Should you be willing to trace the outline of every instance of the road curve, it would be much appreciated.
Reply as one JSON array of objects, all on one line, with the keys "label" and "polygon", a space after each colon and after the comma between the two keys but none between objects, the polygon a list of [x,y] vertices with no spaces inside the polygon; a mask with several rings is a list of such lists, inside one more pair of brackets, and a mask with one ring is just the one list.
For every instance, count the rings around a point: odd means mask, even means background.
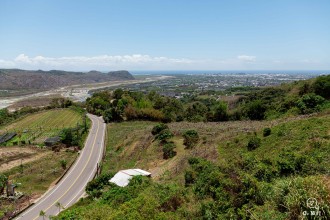
[{"label": "road curve", "polygon": [[51,190],[45,194],[43,196],[38,202],[19,215],[16,219],[25,220],[29,220],[44,219],[39,215],[41,210],[45,212],[47,217],[45,219],[49,216],[56,216],[60,211],[56,204],[58,202],[65,208],[69,207],[77,201],[82,195],[88,182],[94,177],[97,169],[97,164],[101,161],[104,145],[104,138],[106,126],[102,119],[96,116],[88,114],[88,116],[92,122],[92,127],[91,127],[83,149],[75,163],[61,181]]}]

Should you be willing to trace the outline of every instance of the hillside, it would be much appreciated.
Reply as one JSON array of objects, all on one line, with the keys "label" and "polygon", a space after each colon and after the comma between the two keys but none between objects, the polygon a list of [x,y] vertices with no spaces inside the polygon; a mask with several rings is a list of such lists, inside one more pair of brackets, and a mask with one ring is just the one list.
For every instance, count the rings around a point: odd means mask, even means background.
[{"label": "hillside", "polygon": [[[296,82],[275,87],[260,88],[259,90],[245,91],[230,108],[226,101],[210,96],[199,98],[195,96],[187,96],[177,99],[162,96],[152,91],[146,94],[118,89],[112,92],[107,91],[96,93],[86,101],[86,110],[103,116],[108,123],[108,139],[106,155],[102,165],[102,175],[89,183],[85,190],[89,196],[62,213],[57,219],[222,219],[303,219],[305,213],[317,215],[318,219],[330,219],[330,183],[329,179],[330,159],[330,118],[329,103],[330,76],[321,76],[312,80]],[[138,167],[151,172],[153,178],[134,177],[127,187],[122,188],[107,182],[118,170]],[[306,203],[309,198],[316,199],[318,206],[311,207]]]},{"label": "hillside", "polygon": [[[306,205],[307,198],[317,198],[324,220],[330,217],[330,192],[328,172],[330,168],[329,140],[330,130],[330,113],[322,113],[317,115],[309,115],[269,121],[248,121],[215,123],[211,122],[205,123],[176,122],[168,124],[169,129],[175,135],[168,140],[174,142],[176,154],[173,158],[163,159],[161,144],[151,133],[152,129],[156,123],[152,122],[126,122],[108,125],[108,136],[107,153],[103,166],[103,176],[96,180],[98,187],[88,192],[90,196],[62,213],[57,219],[120,219],[124,216],[128,219],[143,219],[147,216],[151,219],[301,219],[304,211],[311,211]],[[108,185],[107,181],[114,171],[135,167],[150,171],[152,175],[152,180],[137,178],[128,187],[122,188],[112,185]],[[187,130],[192,128],[196,129],[200,137],[198,143],[191,149],[185,148],[182,134]],[[256,149],[248,149],[250,139],[259,138],[260,142]],[[264,136],[264,128],[270,128],[271,134]]]},{"label": "hillside", "polygon": [[127,71],[114,71],[106,73],[102,73],[97,71],[91,71],[86,73],[82,72],[73,72],[56,70],[46,71],[39,70],[35,71],[15,69],[0,69],[0,90],[32,90],[46,90],[59,87],[71,85],[93,83],[97,83],[111,81],[129,80],[133,80],[135,78]]}]

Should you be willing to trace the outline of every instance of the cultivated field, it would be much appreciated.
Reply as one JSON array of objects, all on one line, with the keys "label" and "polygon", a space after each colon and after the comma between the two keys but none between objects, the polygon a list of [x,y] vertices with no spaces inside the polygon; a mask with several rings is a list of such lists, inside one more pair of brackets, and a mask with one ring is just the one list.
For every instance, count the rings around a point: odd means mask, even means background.
[{"label": "cultivated field", "polygon": [[16,132],[17,136],[7,143],[8,146],[13,145],[33,143],[36,144],[42,143],[46,138],[57,135],[63,128],[75,127],[78,123],[82,124],[82,117],[79,113],[69,109],[56,109],[58,110],[53,110],[41,112],[29,115],[24,118],[3,127],[0,127],[0,134],[11,132]]}]

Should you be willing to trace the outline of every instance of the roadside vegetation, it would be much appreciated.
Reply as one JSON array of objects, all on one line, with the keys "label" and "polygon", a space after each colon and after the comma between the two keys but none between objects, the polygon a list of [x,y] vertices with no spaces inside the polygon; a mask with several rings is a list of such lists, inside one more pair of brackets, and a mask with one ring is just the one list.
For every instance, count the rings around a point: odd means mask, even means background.
[{"label": "roadside vegetation", "polygon": [[[95,93],[86,103],[88,111],[104,116],[107,122],[116,122],[108,124],[108,139],[106,155],[102,165],[102,175],[88,184],[87,191],[89,196],[60,214],[56,219],[245,219],[302,219],[304,211],[309,212],[315,210],[306,205],[307,199],[314,198],[318,201],[321,220],[330,218],[329,156],[330,143],[329,86],[330,76],[323,76],[309,81],[301,81],[276,87],[263,88],[251,90],[244,90],[244,95],[229,105],[226,101],[211,99],[208,95],[201,97],[189,96],[178,99],[161,96],[153,92],[146,94],[120,90]],[[147,170],[152,173],[152,178],[134,177],[128,186],[123,188],[107,182],[120,169],[139,168]]]},{"label": "roadside vegetation", "polygon": [[228,90],[228,95],[238,96],[237,98],[230,102],[223,96],[214,97],[204,91],[203,96],[194,94],[190,95],[187,94],[180,98],[168,97],[164,97],[153,91],[146,93],[117,89],[113,92],[107,91],[95,92],[92,97],[87,99],[86,103],[86,107],[89,112],[98,115],[102,115],[106,122],[113,122],[141,120],[168,122],[177,122],[181,121],[198,122],[230,121],[235,120],[260,120],[294,116],[316,112],[329,108],[330,104],[328,95],[330,92],[329,80],[330,82],[330,75],[318,77],[307,81],[300,81],[289,84],[285,84],[275,87],[270,87],[255,89],[248,92],[244,89],[241,94],[235,90],[234,91]]},{"label": "roadside vegetation", "polygon": [[[72,164],[78,155],[77,151],[83,146],[90,124],[84,109],[68,100],[60,98],[52,99],[51,106],[38,109],[26,108],[30,110],[23,113],[14,112],[10,113],[6,110],[0,110],[5,113],[2,119],[6,119],[0,127],[0,135],[3,141],[10,134],[16,134],[9,139],[0,143],[0,192],[1,196],[0,201],[0,219],[6,219],[10,218],[20,210],[26,207],[38,198],[49,189],[49,187],[53,186]],[[12,199],[2,196],[4,191],[7,186],[7,181],[16,186],[15,191],[21,194],[16,199]],[[45,146],[45,139],[58,136],[60,142],[55,142],[49,146]]]}]

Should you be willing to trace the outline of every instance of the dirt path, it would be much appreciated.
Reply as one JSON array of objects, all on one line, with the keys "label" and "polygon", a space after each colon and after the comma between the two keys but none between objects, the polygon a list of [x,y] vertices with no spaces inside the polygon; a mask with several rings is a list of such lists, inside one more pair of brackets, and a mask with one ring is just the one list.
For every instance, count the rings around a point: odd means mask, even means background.
[{"label": "dirt path", "polygon": [[30,162],[37,160],[51,153],[50,151],[40,152],[36,150],[29,148],[22,148],[16,147],[18,148],[4,148],[0,149],[0,157],[1,159],[5,158],[4,160],[0,160],[0,172],[4,172],[9,170],[10,169],[20,165],[22,163],[23,165]]}]

